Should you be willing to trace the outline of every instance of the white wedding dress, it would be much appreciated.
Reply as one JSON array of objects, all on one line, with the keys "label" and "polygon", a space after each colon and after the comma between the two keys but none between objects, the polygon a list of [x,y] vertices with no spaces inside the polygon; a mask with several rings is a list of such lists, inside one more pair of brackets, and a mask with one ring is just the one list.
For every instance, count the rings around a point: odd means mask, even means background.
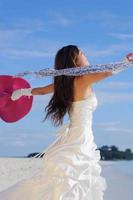
[{"label": "white wedding dress", "polygon": [[57,139],[45,150],[45,154],[42,159],[44,160],[40,171],[36,174],[29,178],[20,181],[16,184],[1,192],[0,195],[0,200],[103,200],[104,195],[104,191],[107,188],[106,179],[100,175],[101,171],[101,167],[99,163],[100,157],[100,152],[97,148],[97,146],[94,141],[94,138],[92,128],[92,123],[93,111],[96,109],[98,101],[94,92],[92,92],[87,99],[79,101],[73,102],[72,105],[71,110],[69,114],[70,122],[61,127],[59,131],[57,131]]}]

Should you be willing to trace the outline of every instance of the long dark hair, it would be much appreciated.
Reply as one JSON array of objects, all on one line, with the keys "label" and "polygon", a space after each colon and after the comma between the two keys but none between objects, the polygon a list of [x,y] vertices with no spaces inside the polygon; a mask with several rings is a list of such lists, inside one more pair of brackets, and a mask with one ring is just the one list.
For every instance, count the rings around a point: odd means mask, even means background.
[{"label": "long dark hair", "polygon": [[[75,76],[70,76],[60,75],[62,76],[58,76],[54,77],[54,93],[48,104],[45,108],[46,113],[47,112],[44,120],[48,118],[50,116],[54,125],[54,126],[58,126],[62,124],[63,123],[63,119],[65,114],[70,111],[71,106],[73,99],[73,84]],[[67,68],[76,67],[76,59],[79,53],[79,48],[75,45],[69,45],[63,47],[57,51],[55,58],[54,68],[56,69],[60,69]]]}]

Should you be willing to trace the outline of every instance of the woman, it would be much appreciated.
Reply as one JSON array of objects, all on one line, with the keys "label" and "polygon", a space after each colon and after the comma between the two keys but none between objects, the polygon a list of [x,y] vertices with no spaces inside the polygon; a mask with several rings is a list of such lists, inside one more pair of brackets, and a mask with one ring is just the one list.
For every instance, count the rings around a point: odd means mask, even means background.
[{"label": "woman", "polygon": [[[92,88],[93,84],[112,75],[112,72],[102,72],[100,73],[96,73],[79,76],[65,76],[65,75],[54,77],[54,83],[44,87],[24,89],[22,90],[16,90],[12,95],[12,100],[15,100],[21,97],[21,95],[44,95],[53,92],[53,95],[45,109],[47,111],[45,118],[51,117],[53,124],[57,126],[62,124],[64,115],[68,112],[70,121],[67,125],[63,126],[58,132],[59,136],[56,141],[49,146],[45,152],[44,158],[44,163],[39,173],[30,178],[21,181],[4,191],[0,192],[0,199],[5,200],[79,200],[102,200],[104,195],[104,191],[106,188],[106,182],[104,178],[100,176],[101,171],[101,167],[98,163],[100,159],[100,153],[95,143],[92,128],[92,118],[98,102],[95,94]],[[89,65],[89,63],[84,53],[75,45],[70,45],[62,48],[58,51],[55,57],[55,68],[58,69],[73,67],[85,67]]]}]

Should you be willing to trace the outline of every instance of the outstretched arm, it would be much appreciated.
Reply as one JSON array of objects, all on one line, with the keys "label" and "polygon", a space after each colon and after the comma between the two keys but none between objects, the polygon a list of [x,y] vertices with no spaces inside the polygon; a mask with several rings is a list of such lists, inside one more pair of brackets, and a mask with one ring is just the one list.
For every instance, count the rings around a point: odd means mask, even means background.
[{"label": "outstretched arm", "polygon": [[89,84],[90,85],[97,82],[102,80],[114,74],[111,72],[98,72],[100,73],[87,74],[82,76],[82,80],[86,86],[87,85]]},{"label": "outstretched arm", "polygon": [[32,88],[18,89],[13,92],[11,96],[11,98],[13,101],[18,99],[22,96],[24,95],[25,96],[41,95],[44,95],[49,93],[54,92],[54,84],[49,84],[49,85],[42,87]]},{"label": "outstretched arm", "polygon": [[49,84],[49,85],[42,87],[32,88],[31,93],[33,95],[43,95],[54,92],[54,84]]}]

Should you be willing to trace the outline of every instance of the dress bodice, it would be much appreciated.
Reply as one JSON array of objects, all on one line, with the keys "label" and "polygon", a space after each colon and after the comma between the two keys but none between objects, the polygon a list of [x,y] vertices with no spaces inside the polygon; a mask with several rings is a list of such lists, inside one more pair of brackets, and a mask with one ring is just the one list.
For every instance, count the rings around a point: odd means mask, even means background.
[{"label": "dress bodice", "polygon": [[85,99],[80,101],[74,101],[72,104],[71,111],[70,109],[69,115],[70,119],[70,123],[72,126],[79,125],[77,126],[82,125],[90,125],[91,127],[92,118],[92,114],[93,112],[96,108],[98,104],[97,98],[94,92],[90,92],[92,93]]},{"label": "dress bodice", "polygon": [[89,152],[92,147],[92,149],[96,147],[97,146],[93,143],[93,139],[92,124],[92,116],[93,112],[96,108],[98,103],[96,96],[94,92],[92,92],[86,99],[79,101],[73,101],[72,104],[69,114],[69,122],[61,126],[57,133],[56,132],[57,139],[55,142],[55,143],[50,144],[46,150],[45,148],[45,156],[51,152],[55,152],[57,145],[60,145],[60,147],[64,146],[64,143],[67,149],[67,145],[72,145],[72,147],[78,149],[81,147],[81,148],[85,148],[86,145]]}]

